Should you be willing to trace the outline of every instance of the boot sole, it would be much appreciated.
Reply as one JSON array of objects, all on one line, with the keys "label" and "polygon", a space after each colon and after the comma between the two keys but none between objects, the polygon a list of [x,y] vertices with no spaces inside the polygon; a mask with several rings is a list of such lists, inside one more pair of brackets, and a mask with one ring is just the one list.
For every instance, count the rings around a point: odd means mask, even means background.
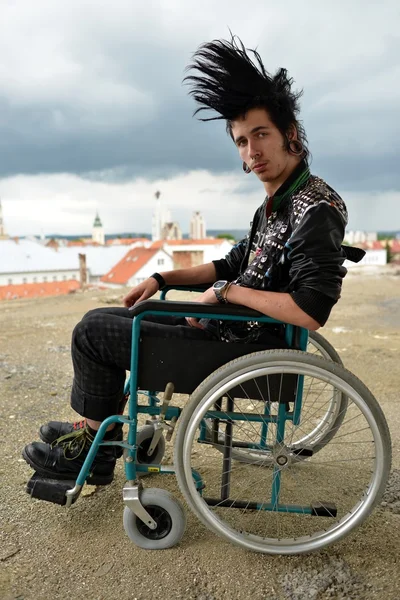
[{"label": "boot sole", "polygon": [[[46,477],[51,479],[64,480],[75,480],[79,473],[74,474],[72,473],[59,473],[49,469],[44,468],[40,465],[36,464],[26,452],[23,448],[22,455],[25,461],[41,476]],[[89,475],[86,481],[87,484],[96,486],[107,485],[113,481],[114,477],[114,470],[111,474],[107,475],[99,475],[97,474]]]}]

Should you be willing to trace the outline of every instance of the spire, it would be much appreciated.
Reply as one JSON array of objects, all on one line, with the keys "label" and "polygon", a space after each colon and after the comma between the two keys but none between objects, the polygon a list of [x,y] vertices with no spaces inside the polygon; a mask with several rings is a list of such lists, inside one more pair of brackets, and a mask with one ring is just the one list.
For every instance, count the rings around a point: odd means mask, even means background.
[{"label": "spire", "polygon": [[99,216],[98,212],[96,212],[96,216],[93,225],[93,227],[102,227],[102,223]]}]

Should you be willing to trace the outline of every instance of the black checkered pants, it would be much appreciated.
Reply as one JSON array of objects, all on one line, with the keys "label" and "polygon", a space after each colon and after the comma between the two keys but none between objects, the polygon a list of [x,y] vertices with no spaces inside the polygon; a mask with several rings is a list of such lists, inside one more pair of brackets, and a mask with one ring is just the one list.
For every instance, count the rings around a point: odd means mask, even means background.
[{"label": "black checkered pants", "polygon": [[[101,308],[89,311],[76,326],[72,336],[72,356],[74,375],[71,396],[71,406],[79,414],[93,420],[101,421],[109,416],[120,413],[127,370],[130,370],[131,356],[132,326],[133,314],[126,308]],[[201,340],[218,340],[215,333],[197,328],[190,327],[184,318],[157,315],[144,318],[141,322],[140,338],[148,337]],[[266,348],[286,347],[285,342],[266,331],[259,341]]]},{"label": "black checkered pants", "polygon": [[[76,326],[72,336],[72,356],[74,375],[71,396],[71,406],[76,412],[90,419],[101,421],[111,415],[118,414],[123,395],[126,371],[130,369],[133,313],[126,308],[100,308],[88,312]],[[215,339],[212,333],[189,326],[184,318],[161,316],[153,317],[149,316],[141,321],[141,336],[172,338],[201,339]]]}]

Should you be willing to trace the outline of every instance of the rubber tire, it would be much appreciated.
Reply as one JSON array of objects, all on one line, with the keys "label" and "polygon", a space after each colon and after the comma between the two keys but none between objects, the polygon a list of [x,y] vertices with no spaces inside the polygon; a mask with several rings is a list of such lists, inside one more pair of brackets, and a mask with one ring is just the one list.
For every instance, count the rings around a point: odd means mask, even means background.
[{"label": "rubber tire", "polygon": [[308,343],[312,345],[320,351],[323,357],[332,361],[343,366],[343,362],[341,358],[338,353],[329,341],[325,339],[322,335],[315,331],[309,331],[309,339]]},{"label": "rubber tire", "polygon": [[[336,542],[346,536],[357,526],[364,522],[373,509],[380,501],[385,490],[391,467],[391,442],[389,429],[383,412],[378,402],[366,386],[353,374],[342,366],[336,364],[331,361],[310,355],[302,351],[288,350],[272,350],[254,353],[233,360],[216,370],[196,388],[182,412],[174,449],[174,458],[177,480],[182,493],[189,506],[204,525],[213,532],[229,541],[246,549],[269,554],[282,555],[300,554],[316,551],[331,543]],[[375,494],[371,501],[371,493],[365,495],[362,505],[369,501],[369,506],[359,516],[359,511],[347,519],[354,521],[350,528],[346,522],[339,526],[329,542],[323,539],[311,540],[296,544],[268,543],[262,547],[251,540],[251,536],[247,539],[232,539],[229,530],[220,530],[208,513],[204,514],[197,505],[198,499],[192,497],[192,489],[188,486],[185,470],[184,447],[187,436],[187,430],[196,412],[202,409],[202,402],[205,395],[209,396],[231,379],[250,369],[266,367],[270,363],[275,364],[280,361],[308,364],[318,367],[324,371],[331,374],[352,387],[363,400],[372,414],[379,433],[384,459],[379,472],[376,476],[380,478]]]},{"label": "rubber tire", "polygon": [[[320,334],[314,331],[309,331],[309,339],[308,344],[310,344],[320,352],[323,358],[334,362],[343,366],[343,363],[339,355],[333,346]],[[319,443],[312,446],[314,453],[318,452],[321,449],[334,437],[345,417],[347,405],[347,400],[344,396],[341,400],[340,405],[339,413],[334,421],[330,430],[325,435],[323,439],[319,441]],[[232,459],[245,464],[252,464],[257,460],[251,450],[247,451],[244,449],[232,449]],[[297,460],[300,462],[307,459],[305,457],[299,456]],[[221,439],[221,444],[223,444],[223,436]],[[317,354],[311,353],[313,357]],[[216,446],[218,450],[220,448]]]},{"label": "rubber tire", "polygon": [[186,515],[182,505],[179,501],[166,490],[155,488],[149,488],[142,490],[140,497],[141,503],[145,507],[150,505],[160,507],[167,511],[172,521],[172,527],[168,534],[163,538],[156,540],[148,538],[141,533],[138,528],[138,517],[126,505],[123,515],[123,523],[126,534],[135,545],[146,550],[160,550],[172,547],[179,543],[183,536],[186,525]]}]

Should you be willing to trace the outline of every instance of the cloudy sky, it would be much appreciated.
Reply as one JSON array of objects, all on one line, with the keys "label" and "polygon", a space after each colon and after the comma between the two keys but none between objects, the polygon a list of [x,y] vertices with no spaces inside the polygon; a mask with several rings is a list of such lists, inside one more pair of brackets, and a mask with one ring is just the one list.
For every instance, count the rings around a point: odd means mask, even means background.
[{"label": "cloudy sky", "polygon": [[244,176],[236,151],[220,122],[202,123],[191,117],[195,106],[181,82],[184,70],[199,43],[229,36],[229,28],[241,38],[247,47],[257,47],[269,72],[285,66],[299,88],[303,88],[302,115],[313,157],[312,172],[326,179],[346,200],[350,213],[349,228],[371,230],[400,229],[400,136],[399,117],[400,95],[400,45],[398,28],[400,9],[398,0],[367,3],[363,0],[308,1],[236,0],[108,0],[0,0],[0,194],[6,228],[11,235],[62,233],[71,234],[89,233],[97,209],[108,234],[123,231],[150,231],[155,192],[160,189],[163,201],[186,232],[192,211],[202,210],[209,228],[246,228],[256,207],[263,201],[263,187],[254,175]]}]

